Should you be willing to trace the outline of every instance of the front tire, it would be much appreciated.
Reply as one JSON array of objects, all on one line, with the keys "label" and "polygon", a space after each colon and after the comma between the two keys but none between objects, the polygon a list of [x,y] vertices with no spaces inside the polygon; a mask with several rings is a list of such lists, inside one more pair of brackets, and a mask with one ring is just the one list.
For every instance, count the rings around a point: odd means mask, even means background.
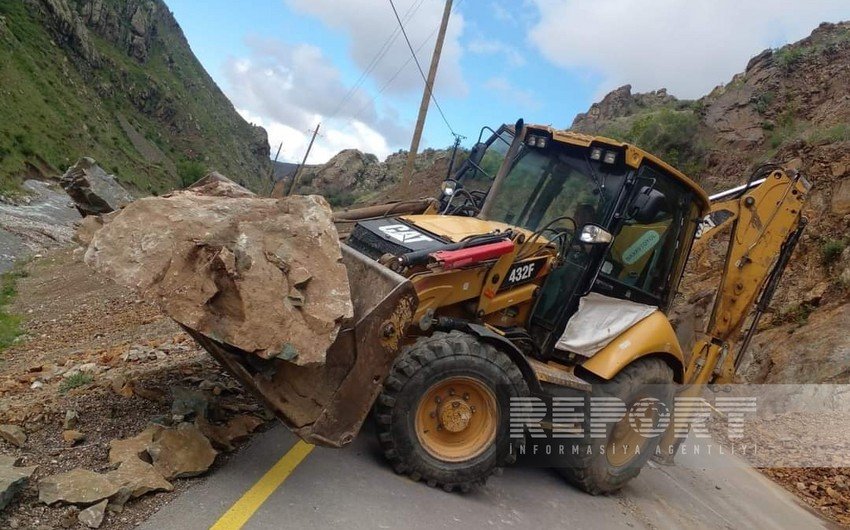
[{"label": "front tire", "polygon": [[397,472],[447,491],[466,491],[482,483],[499,468],[515,461],[516,455],[512,450],[508,427],[502,409],[511,397],[528,396],[528,387],[519,370],[507,355],[465,333],[453,331],[449,333],[438,332],[417,341],[396,360],[375,406],[377,434],[385,455]]},{"label": "front tire", "polygon": [[[577,454],[570,455],[566,467],[557,469],[567,480],[586,492],[595,495],[616,492],[632,479],[636,477],[657,448],[661,435],[648,438],[632,429],[627,418],[607,425],[604,440],[586,438]],[[660,409],[671,410],[673,399],[673,370],[660,358],[646,358],[634,361],[609,381],[593,380],[593,397],[616,398],[623,402],[627,411],[639,400],[657,401]],[[648,419],[657,423],[658,416]],[[639,454],[634,450],[639,447]],[[599,449],[604,445],[605,451]]]}]

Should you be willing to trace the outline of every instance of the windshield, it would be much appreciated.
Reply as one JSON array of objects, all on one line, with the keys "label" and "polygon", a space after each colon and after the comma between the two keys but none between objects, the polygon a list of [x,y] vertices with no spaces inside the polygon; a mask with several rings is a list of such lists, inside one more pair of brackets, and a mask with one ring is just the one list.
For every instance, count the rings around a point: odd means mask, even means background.
[{"label": "windshield", "polygon": [[[623,164],[612,165],[589,160],[587,148],[565,145],[552,142],[546,150],[522,145],[496,195],[490,197],[481,218],[502,222],[534,231],[543,227],[557,218],[566,216],[573,219],[578,227],[588,223],[604,224],[625,179],[626,169]],[[573,229],[568,220],[555,224]]]}]

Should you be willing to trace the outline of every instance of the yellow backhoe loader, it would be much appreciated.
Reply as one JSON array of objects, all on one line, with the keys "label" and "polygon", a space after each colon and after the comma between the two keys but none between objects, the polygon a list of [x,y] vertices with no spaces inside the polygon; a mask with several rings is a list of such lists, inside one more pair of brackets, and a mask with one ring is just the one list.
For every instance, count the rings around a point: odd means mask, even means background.
[{"label": "yellow backhoe loader", "polygon": [[[297,366],[280,359],[262,360],[194,333],[196,339],[261,398],[287,426],[310,443],[341,448],[353,440],[371,410],[385,456],[398,472],[445,489],[466,491],[515,459],[518,440],[510,434],[506,406],[526,397],[572,395],[618,398],[627,406],[647,397],[669,407],[676,385],[730,382],[805,224],[800,210],[811,185],[798,173],[773,166],[763,167],[742,186],[710,198],[694,181],[663,161],[631,144],[521,122],[494,132],[489,142],[480,142],[455,177],[446,181],[440,200],[414,201],[337,214],[355,310],[320,366]],[[666,315],[692,249],[719,233],[730,233],[729,245],[710,321],[689,356],[684,352]],[[561,468],[566,478],[592,494],[616,491],[639,472],[662,437],[636,437],[625,419],[605,425],[602,445],[634,444],[643,450],[629,454],[600,451],[567,456]],[[669,429],[663,443],[674,443]]]}]

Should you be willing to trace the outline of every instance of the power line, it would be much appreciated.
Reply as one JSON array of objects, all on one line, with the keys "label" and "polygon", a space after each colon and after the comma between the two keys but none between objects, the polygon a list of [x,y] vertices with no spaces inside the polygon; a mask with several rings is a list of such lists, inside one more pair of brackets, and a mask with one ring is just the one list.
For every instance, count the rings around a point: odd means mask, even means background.
[{"label": "power line", "polygon": [[[376,94],[371,96],[369,101],[360,107],[357,112],[353,115],[352,120],[357,120],[370,104],[374,103],[378,96],[380,96],[395,80],[404,70],[407,66],[413,60],[413,56],[408,56],[407,60],[402,64],[390,78],[381,86]],[[432,39],[439,29],[435,28],[419,45],[415,51],[417,53]],[[460,0],[453,8],[453,13],[457,11],[464,0]]]},{"label": "power line", "polygon": [[391,6],[404,38],[416,64],[431,99],[434,103],[451,134],[455,135],[456,134],[446,117],[433,92],[432,88],[429,86],[428,81],[406,32],[402,21],[394,4],[393,0],[388,0]]},{"label": "power line", "polygon": [[[398,26],[386,40],[361,74],[353,86],[347,92],[343,98],[330,115],[328,119],[331,119],[337,116],[347,102],[350,101],[356,92],[363,84],[370,74],[392,47],[400,32]],[[404,20],[408,23],[421,6],[424,0],[417,0],[419,1],[411,5],[405,13]]]}]

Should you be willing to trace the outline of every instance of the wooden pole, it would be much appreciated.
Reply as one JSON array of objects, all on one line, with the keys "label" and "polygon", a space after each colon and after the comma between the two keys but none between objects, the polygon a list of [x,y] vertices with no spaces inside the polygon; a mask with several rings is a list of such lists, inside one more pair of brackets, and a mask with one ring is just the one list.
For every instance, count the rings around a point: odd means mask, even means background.
[{"label": "wooden pole", "polygon": [[292,181],[291,186],[287,195],[291,195],[295,192],[301,172],[304,166],[309,155],[319,130],[321,123],[318,123],[314,130],[303,159],[301,163],[296,170]]},{"label": "wooden pole", "polygon": [[275,180],[274,178],[276,166],[278,159],[280,153],[282,149],[282,142],[281,142],[274,158],[269,176],[270,184],[269,196],[271,196],[274,190],[275,184]]},{"label": "wooden pole", "polygon": [[431,60],[430,67],[418,114],[417,122],[415,128],[403,174],[404,190],[409,190],[412,186],[412,175],[415,161],[430,101],[432,91],[439,63],[452,5],[452,0],[446,0],[446,2],[433,54]]}]

